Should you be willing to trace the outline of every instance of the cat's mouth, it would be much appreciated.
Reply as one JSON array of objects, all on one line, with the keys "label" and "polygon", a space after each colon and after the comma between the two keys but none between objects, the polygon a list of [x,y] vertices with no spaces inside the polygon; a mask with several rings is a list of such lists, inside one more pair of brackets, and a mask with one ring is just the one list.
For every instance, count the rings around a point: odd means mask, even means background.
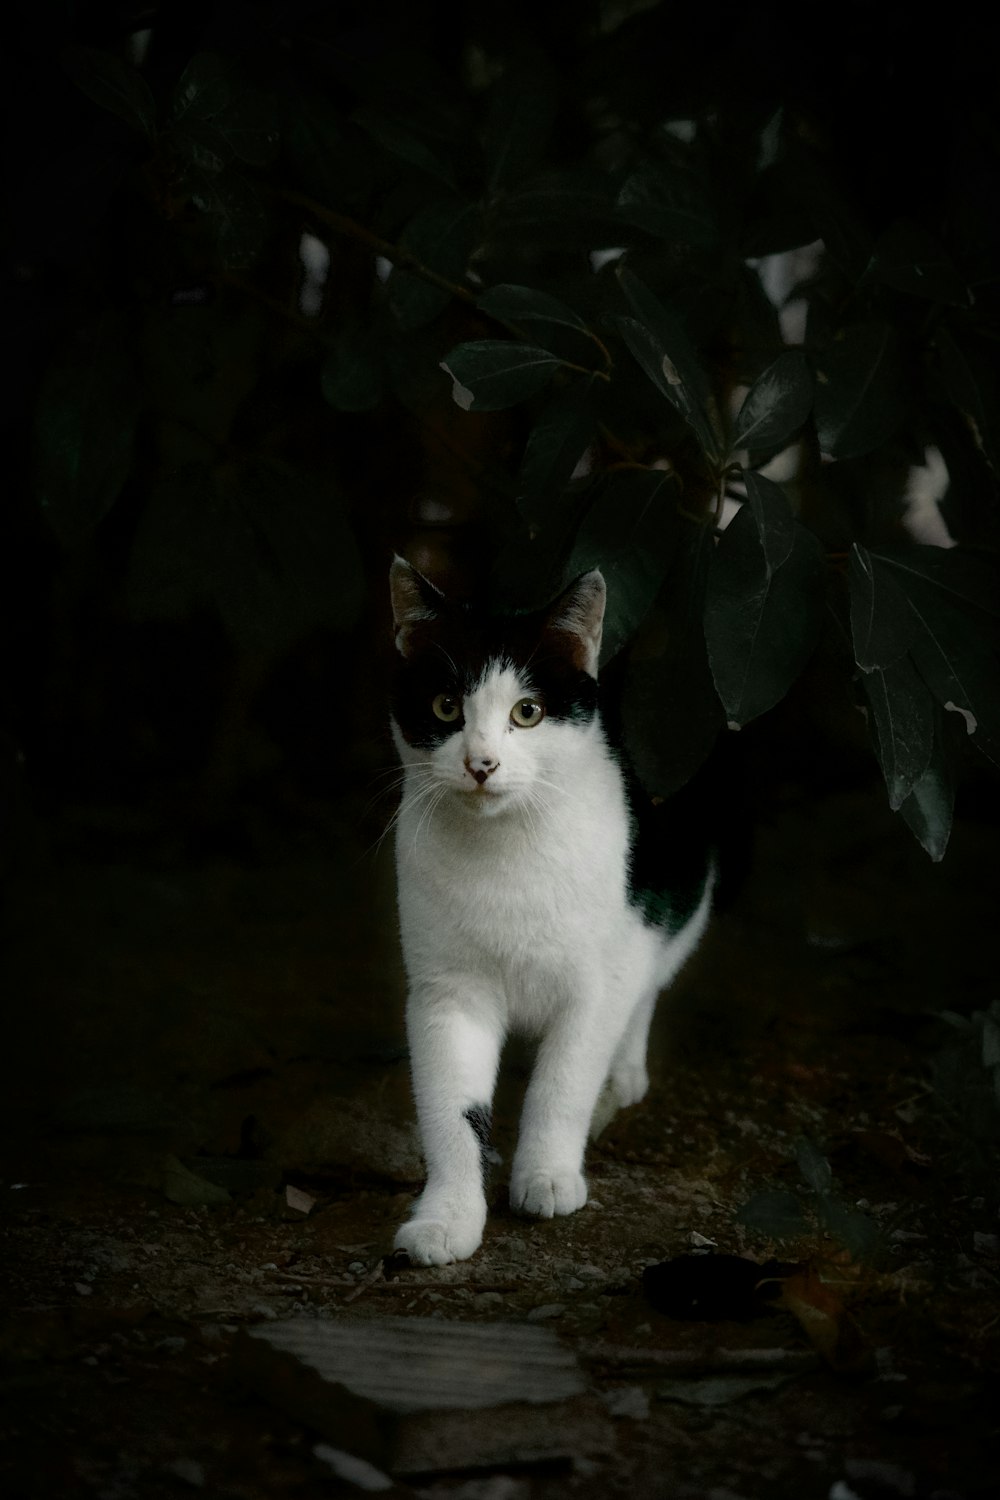
[{"label": "cat's mouth", "polygon": [[468,807],[481,815],[487,815],[498,810],[501,805],[508,801],[509,790],[488,781],[482,784],[464,785],[459,789],[464,806]]}]

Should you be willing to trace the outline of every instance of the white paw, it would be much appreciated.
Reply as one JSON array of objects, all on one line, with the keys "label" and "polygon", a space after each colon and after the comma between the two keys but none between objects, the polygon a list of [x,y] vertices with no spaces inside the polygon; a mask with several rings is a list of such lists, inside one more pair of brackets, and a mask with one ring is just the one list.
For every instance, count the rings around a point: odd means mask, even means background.
[{"label": "white paw", "polygon": [[405,1252],[413,1265],[440,1266],[468,1258],[476,1251],[482,1240],[482,1222],[477,1218],[438,1220],[427,1218],[415,1218],[402,1225],[395,1235],[394,1250]]},{"label": "white paw", "polygon": [[649,1078],[647,1070],[643,1063],[637,1064],[616,1064],[612,1069],[608,1082],[612,1095],[617,1101],[617,1108],[626,1108],[639,1102],[645,1097],[649,1087]]},{"label": "white paw", "polygon": [[575,1171],[550,1172],[542,1171],[514,1172],[510,1188],[510,1203],[515,1211],[543,1218],[573,1213],[583,1207],[587,1200],[587,1185],[582,1173]]},{"label": "white paw", "polygon": [[615,1066],[602,1088],[593,1112],[589,1134],[591,1140],[596,1140],[620,1110],[637,1103],[646,1096],[649,1085],[648,1073],[644,1064],[632,1065],[619,1065]]}]

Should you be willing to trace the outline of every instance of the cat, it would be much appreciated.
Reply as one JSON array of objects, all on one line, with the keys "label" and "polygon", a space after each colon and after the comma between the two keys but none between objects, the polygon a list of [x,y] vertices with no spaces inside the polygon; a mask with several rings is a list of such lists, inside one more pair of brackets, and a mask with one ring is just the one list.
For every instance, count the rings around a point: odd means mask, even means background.
[{"label": "cat", "polygon": [[602,727],[597,677],[607,590],[599,569],[582,574],[545,610],[496,616],[449,600],[409,564],[397,556],[390,577],[397,657],[391,700],[392,732],[404,770],[396,842],[400,931],[409,987],[406,1015],[412,1082],[428,1180],[394,1242],[414,1265],[443,1265],[472,1256],[481,1243],[488,1210],[484,1188],[493,1095],[502,1045],[509,1032],[527,1033],[539,1041],[509,1181],[513,1210],[545,1218],[577,1212],[588,1200],[583,1159],[591,1122],[642,1100],[648,1088],[646,1046],[655,999],[698,945],[709,918],[715,867],[707,853],[694,864],[678,899],[654,887],[655,850],[629,803],[629,772]]}]

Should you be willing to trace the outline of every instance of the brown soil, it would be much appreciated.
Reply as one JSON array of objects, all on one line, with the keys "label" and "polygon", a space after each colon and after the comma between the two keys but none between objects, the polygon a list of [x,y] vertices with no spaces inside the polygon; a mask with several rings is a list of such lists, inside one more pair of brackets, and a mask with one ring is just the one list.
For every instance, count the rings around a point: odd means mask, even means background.
[{"label": "brown soil", "polygon": [[[577,1436],[565,1464],[486,1474],[431,1475],[411,1482],[422,1494],[478,1500],[608,1494],[692,1497],[967,1497],[996,1493],[1000,1311],[997,1125],[979,1031],[964,1037],[939,1014],[987,1012],[996,995],[988,906],[993,838],[959,822],[945,866],[934,867],[873,795],[781,806],[758,834],[754,868],[734,908],[722,917],[659,1016],[652,1095],[612,1125],[590,1153],[591,1204],[573,1219],[534,1224],[509,1213],[499,1167],[485,1245],[472,1261],[438,1271],[385,1269],[383,1258],[421,1173],[411,1122],[389,847],[365,853],[371,830],[348,808],[297,856],[259,861],[94,859],[89,829],[66,830],[7,897],[1,1204],[5,1269],[1,1486],[8,1497],[135,1496],[320,1497],[349,1490],[312,1451],[317,1435],[243,1389],[231,1373],[237,1328],[276,1317],[373,1319],[389,1315],[546,1322],[580,1353],[610,1419],[611,1447]],[[783,1263],[739,1317],[708,1321],[667,1317],[643,1296],[646,1265],[712,1250]],[[750,1198],[781,1187],[795,1194],[807,1218],[801,1233],[779,1243],[737,1218]],[[714,1349],[814,1351],[783,1377],[743,1381],[711,1365]],[[508,1162],[527,1058],[512,1048],[497,1109],[496,1147]],[[808,1138],[833,1169],[824,1208],[806,1186],[794,1153]],[[665,1376],[656,1352],[686,1349],[705,1357],[699,1378]],[[860,1249],[850,1209],[876,1228]]]}]

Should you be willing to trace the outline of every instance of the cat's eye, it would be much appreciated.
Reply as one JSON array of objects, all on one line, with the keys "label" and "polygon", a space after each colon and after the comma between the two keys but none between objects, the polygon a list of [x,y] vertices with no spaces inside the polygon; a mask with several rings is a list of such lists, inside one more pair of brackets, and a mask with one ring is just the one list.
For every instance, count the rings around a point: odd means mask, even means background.
[{"label": "cat's eye", "polygon": [[433,712],[438,719],[446,723],[455,722],[461,715],[461,705],[459,700],[447,694],[439,694],[433,699],[432,708]]},{"label": "cat's eye", "polygon": [[530,698],[525,698],[516,703],[509,714],[512,721],[517,727],[528,728],[533,727],[539,723],[544,716],[544,707],[537,701]]}]

